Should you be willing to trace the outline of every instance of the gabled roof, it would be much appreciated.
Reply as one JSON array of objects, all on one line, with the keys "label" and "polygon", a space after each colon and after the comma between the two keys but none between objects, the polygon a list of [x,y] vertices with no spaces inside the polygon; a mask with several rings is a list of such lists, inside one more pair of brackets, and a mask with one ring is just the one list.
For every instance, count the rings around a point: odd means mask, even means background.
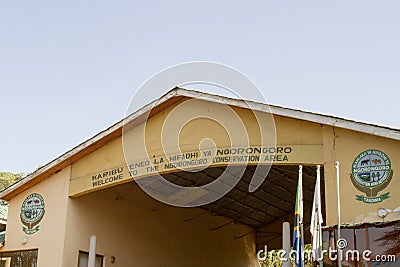
[{"label": "gabled roof", "polygon": [[[127,122],[136,122],[139,124],[147,113],[151,111],[150,116],[159,112],[172,103],[188,98],[198,99],[247,109],[251,109],[255,111],[270,112],[275,115],[287,117],[337,127],[387,138],[396,140],[400,140],[400,130],[381,126],[354,121],[332,116],[325,115],[277,106],[260,103],[252,101],[246,101],[192,90],[188,90],[176,87],[158,99],[148,104],[130,115],[126,118]],[[82,143],[72,149],[24,178],[18,182],[0,192],[0,198],[7,200],[35,184],[58,172],[62,169],[74,162],[82,158],[110,141],[121,136],[124,119],[115,124]]]}]

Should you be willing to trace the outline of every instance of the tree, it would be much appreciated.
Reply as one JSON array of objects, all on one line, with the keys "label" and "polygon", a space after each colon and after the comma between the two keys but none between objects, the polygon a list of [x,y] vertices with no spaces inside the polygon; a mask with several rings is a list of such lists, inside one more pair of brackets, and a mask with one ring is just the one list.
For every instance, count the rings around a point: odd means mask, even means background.
[{"label": "tree", "polygon": [[[22,173],[18,173],[4,172],[0,172],[0,191],[1,191],[15,183],[22,179],[24,176],[24,174]],[[8,206],[8,204],[6,201],[2,200],[0,200],[0,205],[3,206]]]},{"label": "tree", "polygon": [[[261,260],[259,260],[259,267],[278,267],[282,266],[282,262],[279,258],[279,250],[274,250],[266,252],[268,253],[267,258],[265,261]],[[306,253],[305,253],[304,258],[304,266],[307,267],[311,267],[312,265],[312,258],[307,257],[312,254]],[[312,244],[305,244],[304,249],[305,252],[309,252],[311,253],[312,248]],[[291,258],[292,266],[295,266],[293,258],[292,260]],[[265,257],[265,254],[260,255]]]},{"label": "tree", "polygon": [[389,231],[384,233],[383,236],[376,240],[382,244],[380,245],[386,247],[385,254],[390,255],[399,255],[400,253],[400,225],[395,225],[392,230]]},{"label": "tree", "polygon": [[1,172],[0,172],[0,191],[8,187],[22,179],[24,176],[24,174],[22,173]]}]

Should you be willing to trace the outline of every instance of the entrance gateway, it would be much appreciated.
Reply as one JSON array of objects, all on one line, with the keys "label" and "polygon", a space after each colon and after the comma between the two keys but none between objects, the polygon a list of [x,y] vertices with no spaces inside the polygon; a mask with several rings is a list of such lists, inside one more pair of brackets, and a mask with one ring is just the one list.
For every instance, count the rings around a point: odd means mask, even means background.
[{"label": "entrance gateway", "polygon": [[[337,224],[335,162],[340,161],[340,176],[342,235],[348,242],[348,249],[369,249],[374,252],[373,257],[396,254],[396,241],[391,249],[383,245],[388,234],[398,230],[400,199],[396,189],[399,185],[397,152],[400,148],[400,131],[281,107],[271,107],[276,129],[276,143],[272,145],[261,140],[253,112],[264,113],[263,104],[253,103],[249,106],[240,101],[177,88],[162,97],[144,125],[141,110],[131,115],[133,124],[129,135],[136,144],[129,160],[124,157],[122,121],[78,146],[1,193],[1,197],[10,202],[5,242],[0,251],[0,263],[4,266],[22,266],[17,262],[24,262],[34,266],[84,266],[88,258],[90,237],[96,235],[96,264],[103,267],[150,266],[258,266],[256,251],[267,245],[269,249],[280,249],[282,222],[289,221],[293,227],[295,196],[298,179],[298,166],[303,164],[303,187],[305,243],[311,242],[308,226],[310,222],[316,176],[316,166],[321,165],[322,210],[325,228],[323,239],[324,247],[334,243]],[[229,137],[224,130],[205,118],[196,119],[182,128],[179,134],[161,136],[163,123],[176,106],[189,99],[198,101],[190,107],[194,113],[196,108],[218,109],[219,105],[228,105],[242,120],[249,138],[231,147]],[[209,203],[196,207],[187,208],[183,207],[206,196],[201,190],[194,190],[218,180],[224,174],[232,187],[226,194]],[[42,216],[37,231],[30,233],[24,232],[21,211],[27,216]],[[25,201],[32,194],[41,195],[43,202],[43,213],[35,213]],[[157,197],[168,196],[171,202],[178,201],[182,207],[171,206],[157,200],[142,189],[135,180]],[[250,183],[257,178],[264,179],[254,192],[249,192]],[[179,150],[174,146],[161,146],[163,137],[171,145],[178,137]],[[383,155],[365,151],[381,151],[390,161],[390,170],[386,177],[387,160]],[[169,184],[185,187],[187,191],[173,191]],[[362,260],[356,263],[365,266],[377,266]],[[377,211],[384,208],[386,212],[385,217],[379,217]],[[343,261],[343,266],[354,266],[354,261]],[[325,266],[334,266],[332,262],[326,259]],[[381,197],[380,201],[361,201]],[[146,138],[134,138],[144,132]],[[354,178],[364,182],[356,186]],[[390,262],[387,266],[397,266],[398,262]],[[263,172],[268,174],[264,177],[257,177]],[[215,142],[207,144],[207,138]],[[207,197],[213,192],[207,191]]]}]

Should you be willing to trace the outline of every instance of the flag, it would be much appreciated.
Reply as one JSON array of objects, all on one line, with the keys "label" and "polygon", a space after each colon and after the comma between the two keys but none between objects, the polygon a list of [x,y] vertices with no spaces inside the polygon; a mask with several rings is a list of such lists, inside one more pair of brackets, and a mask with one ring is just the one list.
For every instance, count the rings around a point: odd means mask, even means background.
[{"label": "flag", "polygon": [[319,265],[322,266],[322,231],[321,227],[323,220],[322,216],[322,212],[320,184],[320,167],[318,164],[317,169],[317,176],[314,193],[313,208],[312,206],[311,221],[310,230],[312,237],[312,248],[314,260],[319,261]]},{"label": "flag", "polygon": [[303,254],[304,249],[303,238],[303,205],[302,182],[302,167],[300,164],[299,169],[299,178],[297,191],[296,195],[295,214],[294,226],[293,245],[293,249],[295,253],[295,263],[296,267],[304,267]]}]

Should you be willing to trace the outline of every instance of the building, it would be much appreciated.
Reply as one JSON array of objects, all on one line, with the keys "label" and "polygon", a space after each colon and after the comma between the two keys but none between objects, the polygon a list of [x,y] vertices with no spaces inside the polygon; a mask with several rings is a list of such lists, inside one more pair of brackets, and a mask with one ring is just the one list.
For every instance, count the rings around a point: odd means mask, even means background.
[{"label": "building", "polygon": [[[176,88],[160,98],[64,154],[0,193],[1,198],[10,202],[4,246],[0,250],[0,266],[29,266],[52,267],[86,266],[91,236],[96,235],[96,266],[257,266],[256,252],[267,244],[269,248],[280,248],[282,222],[287,221],[293,223],[295,198],[299,165],[303,165],[303,179],[305,242],[310,243],[309,226],[316,175],[316,166],[321,165],[321,181],[325,248],[335,241],[335,232],[338,221],[335,162],[340,161],[340,191],[342,234],[349,243],[346,249],[372,249],[372,260],[378,255],[400,250],[396,242],[388,247],[383,240],[399,229],[400,211],[400,197],[397,191],[400,185],[400,163],[397,157],[400,150],[400,130],[357,122],[334,117],[274,106],[269,109],[266,105]],[[165,183],[153,178],[160,173],[165,181],[188,188],[210,184],[224,174],[229,178],[224,184],[231,186],[225,195],[198,207],[177,207],[158,201],[154,197],[186,206],[205,198],[203,190],[195,190],[193,194],[185,194],[184,190],[165,192]],[[254,192],[248,192],[255,176],[267,170],[269,174]],[[263,135],[257,118],[262,118],[261,124],[274,122],[274,128]],[[375,266],[376,262],[361,261],[359,266]],[[227,126],[212,122],[214,118],[227,121]],[[237,138],[243,129],[248,138]],[[353,262],[343,261],[343,266],[353,266]],[[145,192],[133,179],[149,190]],[[334,264],[327,258],[326,267]],[[182,129],[182,121],[187,122]]]}]

